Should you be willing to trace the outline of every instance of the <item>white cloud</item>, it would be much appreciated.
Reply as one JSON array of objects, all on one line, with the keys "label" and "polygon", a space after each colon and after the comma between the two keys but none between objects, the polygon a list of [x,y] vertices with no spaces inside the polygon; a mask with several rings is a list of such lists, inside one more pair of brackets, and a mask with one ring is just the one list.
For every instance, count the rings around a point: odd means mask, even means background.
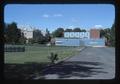
[{"label": "white cloud", "polygon": [[46,18],[50,17],[50,15],[46,14],[44,14],[43,17]]},{"label": "white cloud", "polygon": [[62,17],[64,15],[60,14],[55,14],[52,16],[57,17]]},{"label": "white cloud", "polygon": [[98,28],[102,28],[104,26],[100,25],[96,25],[93,27]]},{"label": "white cloud", "polygon": [[43,16],[44,18],[55,17],[62,17],[64,15],[60,14],[55,14],[51,15],[47,14],[43,14],[42,18]]}]

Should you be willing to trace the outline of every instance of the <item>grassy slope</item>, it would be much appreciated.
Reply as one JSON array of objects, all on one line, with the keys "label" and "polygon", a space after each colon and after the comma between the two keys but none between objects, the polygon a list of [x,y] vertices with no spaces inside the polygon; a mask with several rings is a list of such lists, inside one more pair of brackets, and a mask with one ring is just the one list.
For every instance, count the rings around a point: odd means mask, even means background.
[{"label": "grassy slope", "polygon": [[77,50],[79,48],[74,47],[76,48],[72,47],[51,47],[37,46],[26,46],[26,51],[24,52],[5,52],[5,60],[4,58],[6,64],[7,63],[19,63],[34,62],[50,62],[48,58],[46,57],[50,55],[50,52],[54,52],[59,54],[58,55],[59,59],[62,59],[68,56],[72,56],[79,53]]}]

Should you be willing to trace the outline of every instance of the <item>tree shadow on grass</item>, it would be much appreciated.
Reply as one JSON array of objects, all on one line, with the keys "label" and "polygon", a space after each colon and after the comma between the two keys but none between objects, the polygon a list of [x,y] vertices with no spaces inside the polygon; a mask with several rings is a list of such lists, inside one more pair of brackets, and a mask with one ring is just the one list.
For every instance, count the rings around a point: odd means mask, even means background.
[{"label": "tree shadow on grass", "polygon": [[34,76],[35,73],[39,72],[44,68],[48,66],[49,66],[50,63],[42,63],[44,62],[40,63],[32,62],[26,62],[28,63],[21,64],[17,64],[13,63],[15,64],[11,63],[13,64],[8,64],[8,63],[4,65],[4,78],[7,79],[15,79],[19,80],[30,79]]},{"label": "tree shadow on grass", "polygon": [[[45,79],[51,79],[55,76],[52,77],[52,75],[57,75],[57,79],[59,79],[64,78],[64,79],[72,77],[83,77],[81,78],[86,77],[92,77],[90,76],[95,75],[101,73],[108,73],[101,70],[102,69],[100,65],[102,65],[102,63],[96,62],[84,62],[80,61],[79,63],[79,61],[75,62],[77,61],[73,61],[71,62],[64,62],[60,63],[55,66],[51,67],[45,71],[42,72],[42,77],[41,78]],[[48,78],[46,78],[46,77],[48,74],[49,76]],[[50,74],[51,76],[50,78]]]},{"label": "tree shadow on grass", "polygon": [[[39,63],[31,62],[23,64],[5,64],[5,70],[4,68],[5,74],[4,72],[5,79],[22,79],[20,80],[29,79],[33,79],[38,76],[42,77],[39,79],[46,79],[45,76],[49,74],[50,75],[54,75],[54,74],[58,75],[58,79],[61,78],[67,78],[75,76],[80,77],[91,77],[93,75],[100,73],[108,73],[106,72],[101,71],[102,68],[101,67],[102,64],[97,62],[85,62],[79,61],[81,62],[77,61],[78,62],[74,61],[70,62],[69,61],[67,62],[63,62],[59,63],[54,66],[50,66],[49,67],[50,63]],[[46,67],[48,68],[45,68]]]}]

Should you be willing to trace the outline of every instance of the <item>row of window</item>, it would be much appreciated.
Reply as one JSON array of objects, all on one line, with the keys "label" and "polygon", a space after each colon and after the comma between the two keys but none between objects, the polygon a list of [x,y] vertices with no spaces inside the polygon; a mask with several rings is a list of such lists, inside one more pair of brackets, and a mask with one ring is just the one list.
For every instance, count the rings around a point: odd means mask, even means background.
[{"label": "row of window", "polygon": [[79,38],[89,38],[90,36],[89,32],[65,32],[64,35],[64,37],[70,38],[74,37]]}]

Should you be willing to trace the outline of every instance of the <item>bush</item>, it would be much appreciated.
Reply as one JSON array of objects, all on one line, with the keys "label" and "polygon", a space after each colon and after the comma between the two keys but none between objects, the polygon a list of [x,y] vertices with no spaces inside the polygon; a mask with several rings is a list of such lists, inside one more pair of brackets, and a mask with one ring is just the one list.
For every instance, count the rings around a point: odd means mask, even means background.
[{"label": "bush", "polygon": [[25,47],[5,47],[5,52],[25,52]]},{"label": "bush", "polygon": [[58,58],[58,54],[51,52],[51,55],[47,58],[49,58],[52,64],[54,64],[56,60],[57,62]]}]

